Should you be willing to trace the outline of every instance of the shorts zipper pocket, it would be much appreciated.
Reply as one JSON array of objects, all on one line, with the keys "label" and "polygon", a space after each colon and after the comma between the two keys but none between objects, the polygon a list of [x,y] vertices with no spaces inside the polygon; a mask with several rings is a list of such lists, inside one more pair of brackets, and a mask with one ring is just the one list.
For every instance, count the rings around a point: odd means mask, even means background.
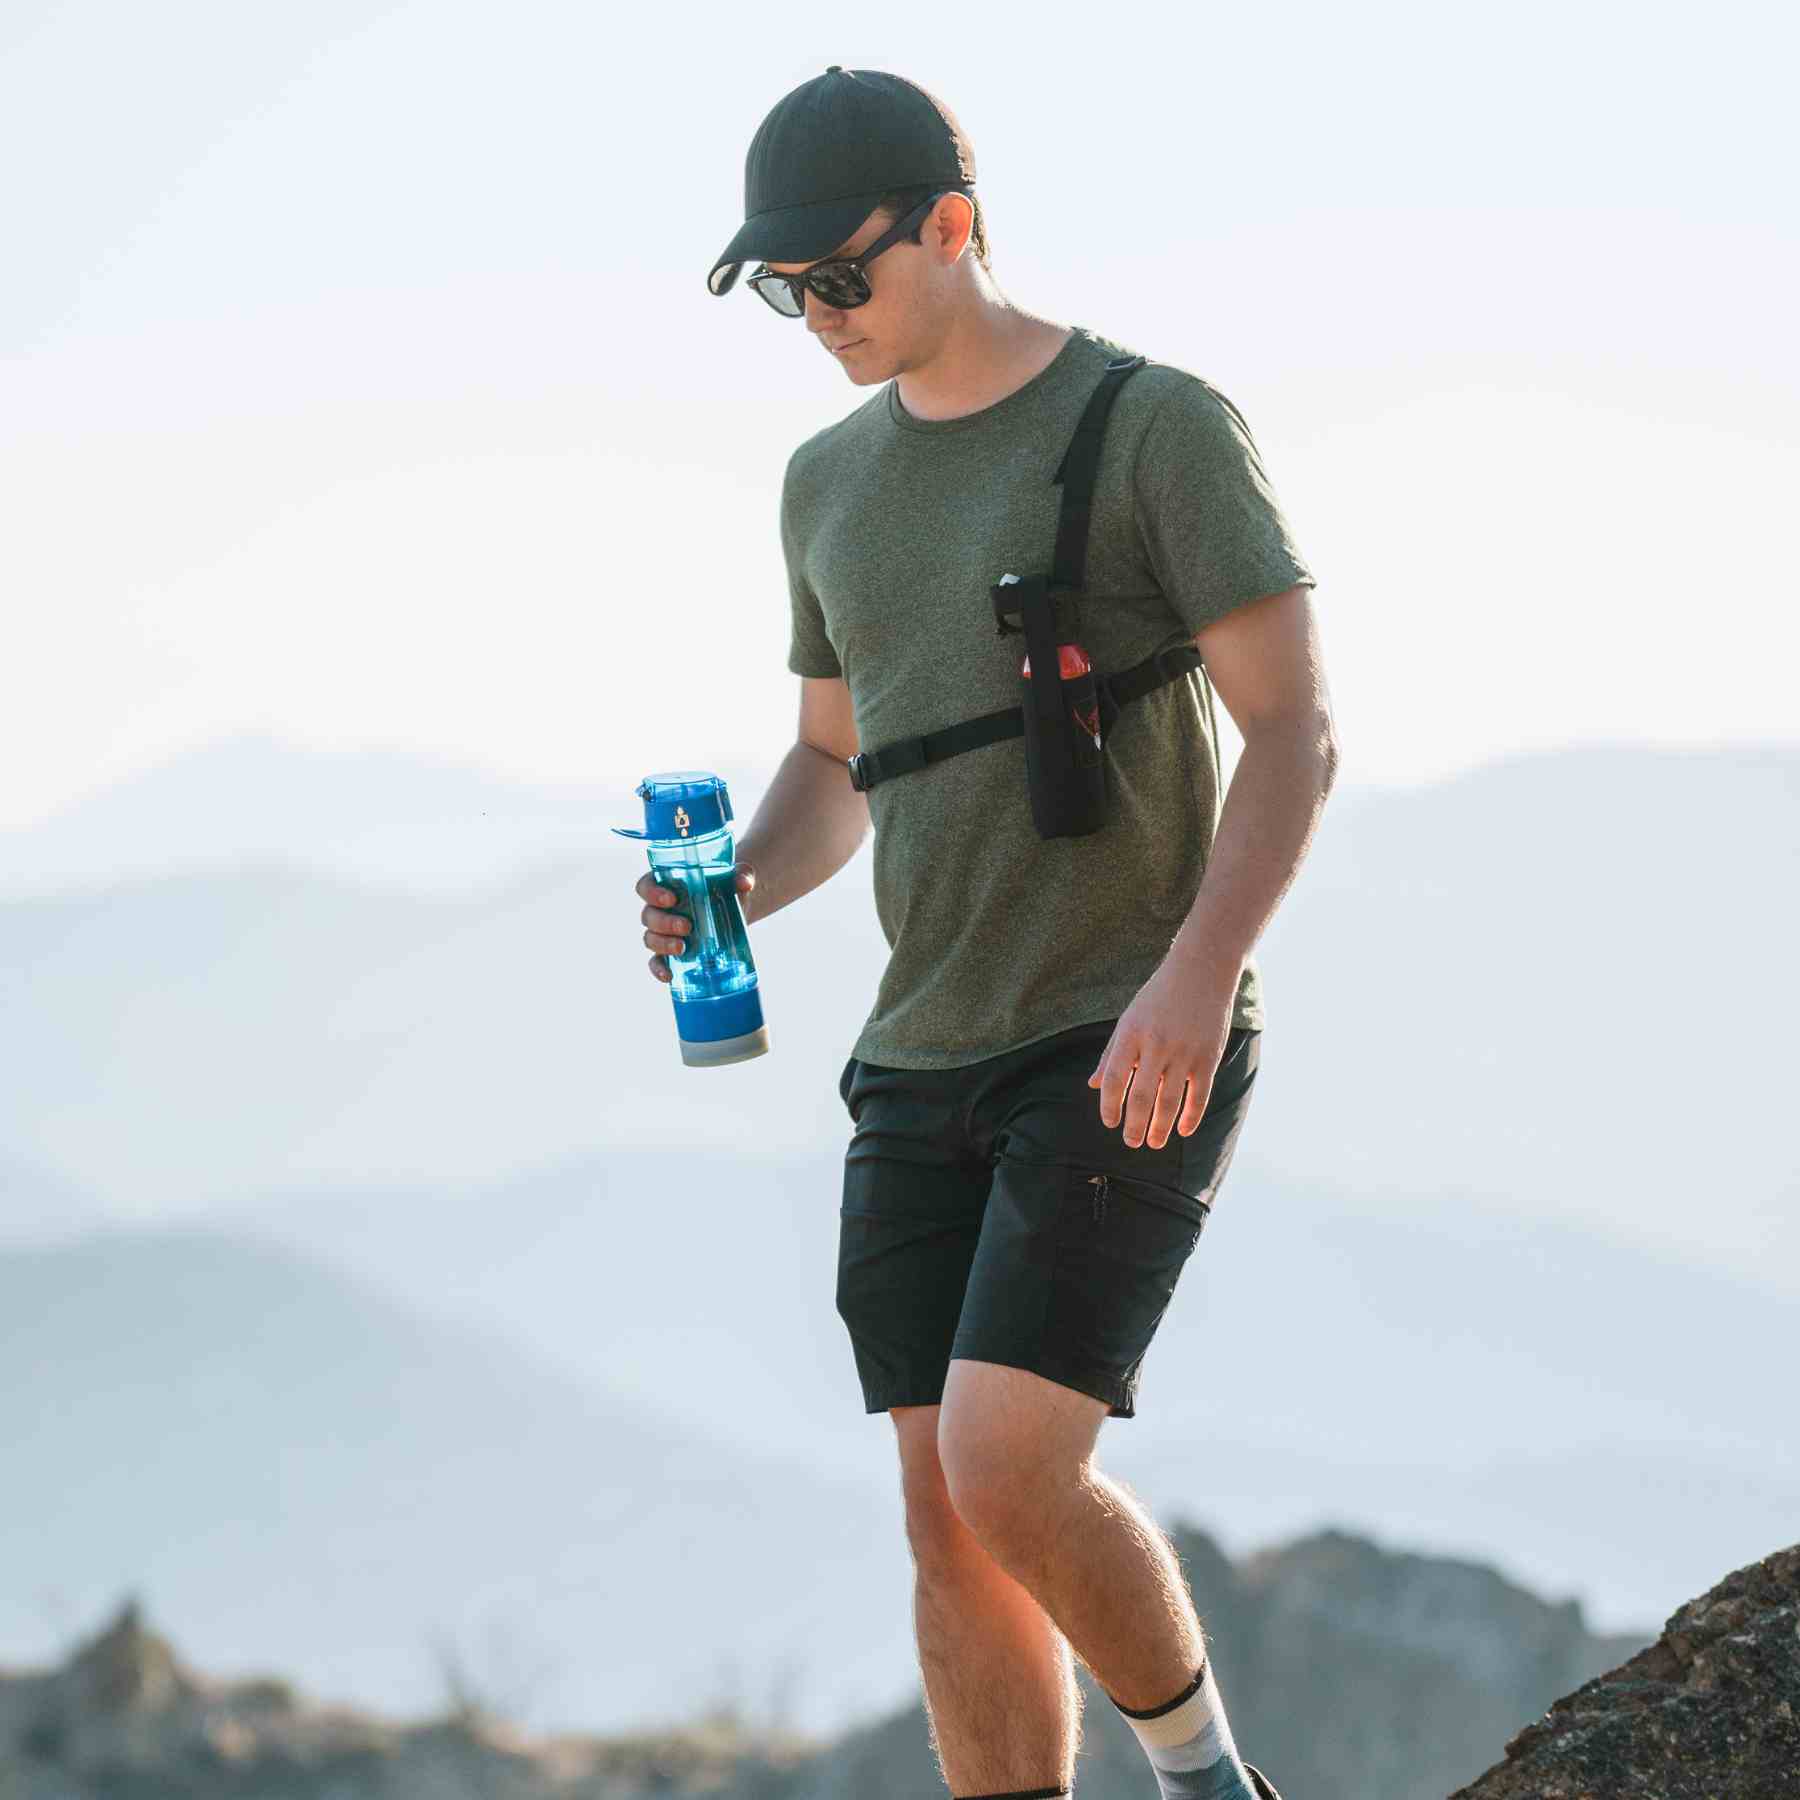
[{"label": "shorts zipper pocket", "polygon": [[1181,1219],[1191,1227],[1199,1229],[1210,1214],[1210,1203],[1181,1194],[1144,1179],[1114,1175],[1102,1171],[1084,1177],[1092,1190],[1091,1219],[1096,1226],[1107,1217],[1108,1204],[1115,1184],[1124,1183],[1127,1194]]}]

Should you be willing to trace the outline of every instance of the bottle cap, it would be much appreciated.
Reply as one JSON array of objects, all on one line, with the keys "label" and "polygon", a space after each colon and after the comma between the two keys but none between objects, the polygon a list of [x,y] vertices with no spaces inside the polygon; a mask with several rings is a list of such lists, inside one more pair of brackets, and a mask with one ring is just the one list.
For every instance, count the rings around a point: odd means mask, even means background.
[{"label": "bottle cap", "polygon": [[690,840],[720,829],[734,817],[725,780],[711,772],[689,770],[662,772],[646,776],[634,791],[644,801],[644,829],[611,827],[617,835],[643,840],[677,842]]}]

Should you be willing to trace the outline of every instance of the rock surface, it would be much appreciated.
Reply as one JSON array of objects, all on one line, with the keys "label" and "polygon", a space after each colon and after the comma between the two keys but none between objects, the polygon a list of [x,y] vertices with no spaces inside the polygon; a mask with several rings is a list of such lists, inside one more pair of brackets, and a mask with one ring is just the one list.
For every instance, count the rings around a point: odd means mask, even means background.
[{"label": "rock surface", "polygon": [[1731,1573],[1707,1593],[1676,1610],[1656,1643],[1562,1698],[1505,1744],[1505,1759],[1449,1800],[1616,1800],[1647,1795],[1666,1800],[1790,1800],[1800,1795],[1800,1548],[1799,1543]]}]

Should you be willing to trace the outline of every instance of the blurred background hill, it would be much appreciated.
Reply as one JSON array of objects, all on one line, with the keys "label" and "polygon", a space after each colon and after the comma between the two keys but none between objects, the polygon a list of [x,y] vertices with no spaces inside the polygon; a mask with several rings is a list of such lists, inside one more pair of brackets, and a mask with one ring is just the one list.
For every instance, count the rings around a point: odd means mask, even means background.
[{"label": "blurred background hill", "polygon": [[[0,1672],[0,1791],[24,1800],[154,1800],[178,1787],[186,1800],[254,1794],[261,1800],[430,1800],[449,1792],[507,1800],[642,1800],[670,1792],[707,1792],[726,1800],[905,1800],[938,1779],[918,1692],[827,1738],[748,1714],[739,1696],[724,1695],[681,1724],[543,1734],[520,1728],[518,1698],[452,1665],[442,1702],[410,1721],[319,1701],[278,1674],[197,1669],[131,1596],[54,1665]],[[1476,1563],[1386,1551],[1351,1533],[1321,1531],[1234,1564],[1204,1530],[1177,1521],[1171,1538],[1191,1582],[1209,1596],[1210,1651],[1239,1736],[1294,1783],[1357,1800],[1433,1800],[1486,1767],[1523,1719],[1646,1645],[1644,1635],[1595,1636],[1574,1602],[1551,1606]],[[1078,1663],[1083,1716],[1076,1773],[1097,1800],[1136,1800],[1147,1778],[1137,1740]]]},{"label": "blurred background hill", "polygon": [[[797,1725],[832,1730],[899,1702],[917,1680],[891,1427],[865,1414],[832,1296],[843,1116],[833,1085],[881,966],[864,852],[822,891],[756,928],[776,1053],[724,1072],[680,1068],[667,1005],[635,946],[637,851],[606,832],[629,795],[535,789],[398,757],[323,757],[262,738],[221,744],[3,846],[15,886],[0,908],[4,1256],[0,1258],[0,1350],[20,1377],[0,1404],[1,1545],[20,1578],[0,1593],[0,1656],[44,1656],[134,1578],[192,1652],[213,1665],[275,1665],[322,1692],[416,1710],[434,1693],[433,1633],[543,1667],[542,1719],[598,1728],[690,1714],[695,1697],[740,1681],[775,1689]],[[1105,1433],[1106,1459],[1164,1518],[1199,1522],[1233,1558],[1322,1530],[1483,1564],[1615,1631],[1642,1631],[1723,1569],[1764,1553],[1800,1514],[1800,1465],[1788,1423],[1796,1157],[1773,1093],[1795,970],[1795,755],[1608,748],[1516,759],[1435,785],[1336,794],[1305,872],[1261,948],[1271,1004],[1263,1089],[1231,1177],[1147,1364],[1140,1416]],[[717,1610],[735,1622],[726,1648],[693,1630]],[[746,818],[757,778],[730,771]]]},{"label": "blurred background hill", "polygon": [[[163,1216],[237,1204],[276,1184],[477,1186],[597,1149],[654,1148],[694,1080],[676,1059],[666,997],[634,957],[640,852],[605,829],[632,819],[629,784],[544,790],[395,755],[326,756],[252,737],[177,760],[62,820],[0,836],[0,955],[9,973],[0,1055],[15,1073],[0,1095],[5,1151],[122,1215]],[[1522,1216],[1584,1226],[1792,1293],[1800,1291],[1800,1161],[1783,1116],[1790,1012],[1800,993],[1790,921],[1800,883],[1800,751],[1600,747],[1522,756],[1417,789],[1344,786],[1332,797],[1301,878],[1261,943],[1270,1007],[1259,1115],[1244,1151],[1284,1178],[1393,1203],[1435,1204],[1447,1183]],[[684,1146],[801,1154],[827,1141],[842,1117],[833,1088],[886,956],[871,906],[868,845],[830,884],[757,928],[775,1055],[737,1068],[684,1117]],[[729,769],[740,817],[748,819],[771,770]],[[106,821],[135,824],[109,852]],[[443,1104],[479,1090],[481,1106]]]}]

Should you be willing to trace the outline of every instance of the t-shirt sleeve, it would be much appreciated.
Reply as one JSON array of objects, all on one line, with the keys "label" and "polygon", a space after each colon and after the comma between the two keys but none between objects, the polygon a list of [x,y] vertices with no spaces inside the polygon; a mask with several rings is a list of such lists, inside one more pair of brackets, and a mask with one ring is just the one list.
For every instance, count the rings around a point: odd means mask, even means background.
[{"label": "t-shirt sleeve", "polygon": [[797,513],[794,467],[791,459],[783,480],[780,513],[780,533],[787,574],[790,603],[790,640],[787,663],[793,674],[811,677],[842,677],[839,659],[828,637],[821,603],[806,579]]},{"label": "t-shirt sleeve", "polygon": [[1141,439],[1133,473],[1133,493],[1140,532],[1157,582],[1187,629],[1193,633],[1246,601],[1316,581],[1301,556],[1244,418],[1228,398],[1200,378],[1189,376],[1163,397]]}]

